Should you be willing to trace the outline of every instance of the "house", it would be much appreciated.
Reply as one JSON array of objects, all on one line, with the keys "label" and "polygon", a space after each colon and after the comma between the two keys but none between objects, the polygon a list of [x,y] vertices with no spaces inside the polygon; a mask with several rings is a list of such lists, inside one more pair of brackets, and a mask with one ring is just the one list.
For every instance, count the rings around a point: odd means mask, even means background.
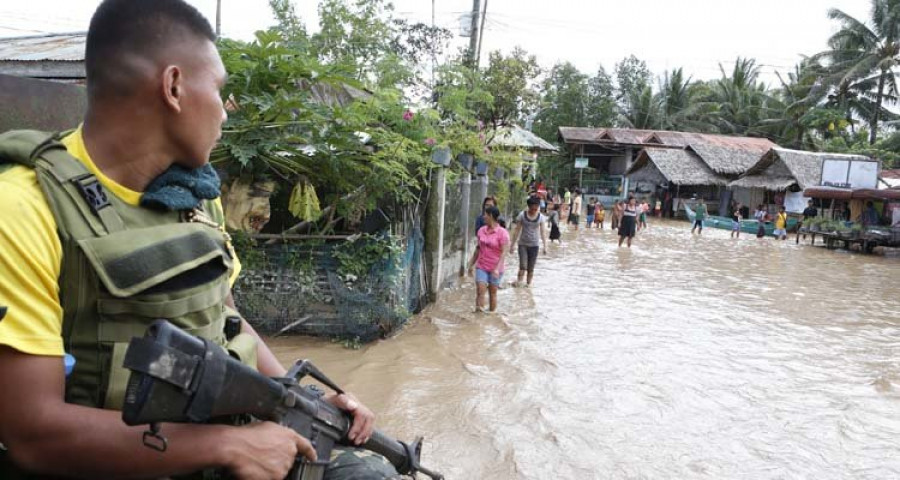
[{"label": "house", "polygon": [[[595,198],[607,205],[626,196],[628,191],[628,182],[625,174],[629,166],[634,163],[637,154],[643,146],[641,139],[649,135],[651,131],[627,129],[570,127],[559,127],[558,138],[566,147],[567,165],[556,172],[551,172],[550,183],[556,190],[561,192],[563,188],[581,188],[585,195],[586,201]],[[575,168],[576,158],[579,165],[585,168]]]},{"label": "house", "polygon": [[[706,187],[722,187],[728,184],[728,178],[712,170],[706,162],[691,148],[674,148],[646,147],[639,151],[638,157],[627,172],[629,180],[636,185],[650,184],[667,188],[671,185],[678,188],[685,187],[686,191],[690,186],[699,189]],[[641,189],[637,188],[639,194]]]},{"label": "house", "polygon": [[823,174],[828,167],[826,162],[846,163],[855,162],[876,163],[869,168],[875,168],[876,175],[879,163],[865,156],[803,151],[778,148],[773,148],[763,156],[739,178],[727,184],[733,192],[734,199],[744,205],[784,205],[789,212],[800,213],[807,204],[802,192],[808,188],[823,185]]},{"label": "house", "polygon": [[699,196],[706,198],[712,210],[719,204],[724,212],[730,201],[730,194],[725,186],[758,162],[762,155],[777,145],[767,139],[686,132],[627,129],[617,128],[593,129],[569,127],[560,127],[560,140],[565,143],[572,158],[587,158],[588,168],[581,176],[581,183],[589,196],[595,189],[609,201],[626,197],[631,193],[664,201],[666,212],[670,214],[679,211],[679,200]]}]

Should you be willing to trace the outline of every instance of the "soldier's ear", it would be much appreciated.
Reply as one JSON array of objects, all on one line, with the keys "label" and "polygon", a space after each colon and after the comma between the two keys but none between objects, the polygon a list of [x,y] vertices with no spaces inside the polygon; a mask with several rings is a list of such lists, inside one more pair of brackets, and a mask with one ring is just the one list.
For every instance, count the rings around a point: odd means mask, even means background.
[{"label": "soldier's ear", "polygon": [[169,65],[163,71],[162,85],[161,85],[164,104],[179,114],[181,111],[181,103],[183,91],[184,76],[180,68],[174,65]]}]

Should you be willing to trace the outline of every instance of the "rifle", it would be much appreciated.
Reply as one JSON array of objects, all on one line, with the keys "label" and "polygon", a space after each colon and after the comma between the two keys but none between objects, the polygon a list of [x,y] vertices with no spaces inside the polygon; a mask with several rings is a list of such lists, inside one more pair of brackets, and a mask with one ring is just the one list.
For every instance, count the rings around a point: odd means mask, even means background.
[{"label": "rifle", "polygon": [[[160,422],[209,422],[247,415],[258,420],[272,421],[294,430],[311,442],[319,460],[311,462],[302,457],[297,458],[286,480],[321,480],[335,444],[351,445],[347,437],[352,421],[350,414],[339,409],[322,399],[324,392],[314,385],[301,385],[299,380],[308,375],[338,393],[345,392],[307,360],[298,360],[284,378],[269,378],[234,359],[221,347],[205,339],[191,335],[163,320],[155,320],[143,337],[132,338],[125,356],[124,367],[131,370],[122,411],[123,421],[130,426],[149,424],[149,429],[143,433],[143,445],[164,452],[168,441],[160,432]],[[420,472],[435,480],[443,480],[443,476],[419,465],[423,437],[408,444],[394,439],[377,430],[362,447],[382,455],[402,474],[411,475]]]}]

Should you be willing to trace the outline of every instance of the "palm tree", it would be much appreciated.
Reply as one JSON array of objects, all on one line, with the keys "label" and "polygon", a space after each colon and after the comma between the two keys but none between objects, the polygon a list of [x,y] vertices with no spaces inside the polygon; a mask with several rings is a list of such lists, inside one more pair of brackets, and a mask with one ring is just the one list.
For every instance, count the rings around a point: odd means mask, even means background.
[{"label": "palm tree", "polygon": [[879,123],[883,118],[883,107],[885,100],[897,99],[898,91],[895,69],[900,65],[900,0],[872,0],[872,12],[869,24],[859,20],[838,9],[832,9],[828,11],[829,18],[841,22],[841,29],[828,40],[829,50],[817,55],[828,60],[833,74],[832,83],[846,91],[854,90],[853,86],[869,86],[874,89],[869,126],[869,144],[875,144]]},{"label": "palm tree", "polygon": [[666,130],[706,132],[716,129],[705,120],[708,113],[708,105],[704,105],[701,101],[701,97],[708,94],[708,86],[702,82],[693,82],[691,77],[685,77],[682,68],[678,68],[666,73],[660,83],[660,88],[657,99],[661,116],[660,127]]},{"label": "palm tree", "polygon": [[716,129],[718,133],[736,135],[760,135],[759,128],[765,111],[770,100],[765,85],[758,82],[759,68],[753,59],[738,58],[729,77],[721,65],[722,78],[711,83],[700,107],[706,110],[706,121]]},{"label": "palm tree", "polygon": [[644,85],[642,89],[629,91],[626,98],[626,105],[620,113],[620,123],[627,128],[640,129],[660,129],[662,116],[658,97],[654,95],[650,85]]},{"label": "palm tree", "polygon": [[806,59],[794,68],[794,72],[789,72],[786,79],[776,73],[782,86],[769,100],[767,111],[763,113],[766,118],[761,122],[761,131],[765,132],[767,137],[774,139],[779,144],[790,148],[816,150],[813,133],[825,113],[831,113],[829,109],[823,107],[828,92],[822,81],[822,68],[816,60]]}]

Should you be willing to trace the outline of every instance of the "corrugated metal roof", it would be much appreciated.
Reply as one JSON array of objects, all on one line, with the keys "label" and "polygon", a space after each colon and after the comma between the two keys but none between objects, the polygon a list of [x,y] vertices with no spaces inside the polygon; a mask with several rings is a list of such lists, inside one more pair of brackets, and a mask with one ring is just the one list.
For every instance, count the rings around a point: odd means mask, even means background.
[{"label": "corrugated metal roof", "polygon": [[607,130],[602,128],[584,127],[559,127],[559,134],[564,142],[594,142]]},{"label": "corrugated metal roof", "polygon": [[554,152],[558,150],[556,147],[533,133],[517,126],[506,126],[498,129],[496,134],[491,141],[491,145],[496,146],[519,148],[534,150],[550,151]]},{"label": "corrugated metal roof", "polygon": [[59,33],[34,36],[0,38],[0,61],[83,61],[85,48],[86,32],[76,32],[74,33]]},{"label": "corrugated metal roof", "polygon": [[610,128],[605,131],[598,140],[602,141],[629,144],[642,144],[644,139],[654,132],[650,130],[627,129],[621,128]]},{"label": "corrugated metal roof", "polygon": [[642,139],[642,143],[659,143],[663,145],[670,146],[685,147],[689,145],[706,145],[727,148],[741,149],[759,151],[760,155],[778,145],[765,138],[731,136],[723,135],[700,133],[669,131],[654,131],[649,135]]},{"label": "corrugated metal roof", "polygon": [[617,143],[639,145],[658,145],[683,148],[689,145],[707,145],[725,148],[751,150],[761,155],[778,145],[765,138],[731,136],[725,135],[672,131],[619,128],[567,127],[560,127],[559,131],[563,141],[569,143],[578,142]]},{"label": "corrugated metal roof", "polygon": [[900,179],[900,169],[891,169],[889,170],[882,170],[881,174],[882,178],[887,179]]}]

